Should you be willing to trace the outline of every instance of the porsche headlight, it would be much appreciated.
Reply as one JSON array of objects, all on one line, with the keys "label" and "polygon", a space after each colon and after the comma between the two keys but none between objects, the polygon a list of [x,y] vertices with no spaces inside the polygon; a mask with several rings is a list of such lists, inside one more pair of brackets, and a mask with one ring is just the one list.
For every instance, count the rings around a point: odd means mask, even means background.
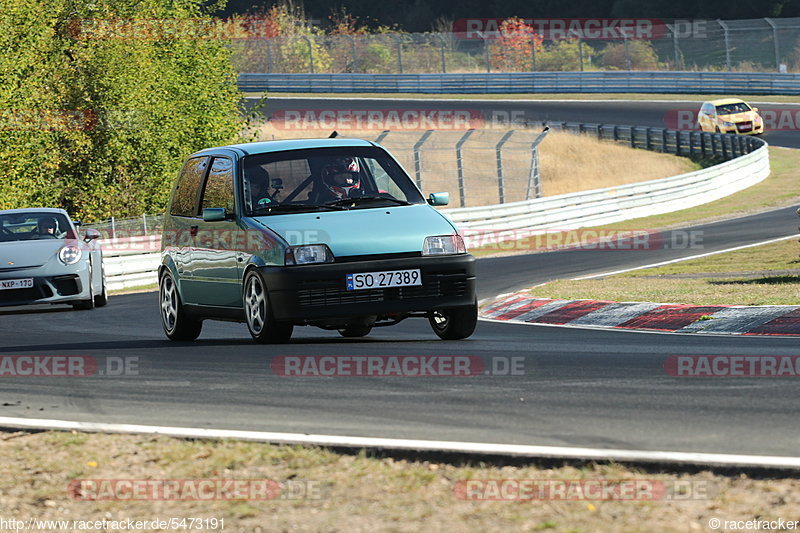
[{"label": "porsche headlight", "polygon": [[422,252],[422,256],[437,255],[450,255],[466,253],[464,242],[461,236],[456,233],[451,235],[435,236],[430,236],[425,239]]},{"label": "porsche headlight", "polygon": [[294,246],[287,249],[285,255],[285,265],[298,265],[324,263],[330,263],[334,262],[334,256],[326,244],[317,244],[311,245]]},{"label": "porsche headlight", "polygon": [[82,253],[80,247],[70,244],[62,247],[59,251],[58,255],[59,259],[63,264],[68,265],[72,265],[76,263],[80,260]]}]

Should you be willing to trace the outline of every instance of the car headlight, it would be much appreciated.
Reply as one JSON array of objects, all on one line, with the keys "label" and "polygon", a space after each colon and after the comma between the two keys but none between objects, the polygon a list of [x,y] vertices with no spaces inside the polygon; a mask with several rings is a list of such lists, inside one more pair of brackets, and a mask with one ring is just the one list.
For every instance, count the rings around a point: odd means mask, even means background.
[{"label": "car headlight", "polygon": [[59,259],[63,264],[68,265],[72,265],[76,263],[80,260],[82,253],[80,247],[73,245],[64,245],[59,251],[58,255]]},{"label": "car headlight", "polygon": [[294,246],[287,249],[285,253],[285,265],[301,265],[306,264],[329,263],[334,262],[334,256],[326,244],[317,244],[311,245]]},{"label": "car headlight", "polygon": [[757,123],[762,123],[763,120],[761,116],[759,115],[755,115],[755,117],[754,121]]},{"label": "car headlight", "polygon": [[425,239],[422,252],[422,256],[437,255],[449,255],[466,253],[466,249],[462,237],[456,233],[451,235],[435,236],[430,236]]},{"label": "car headlight", "polygon": [[723,121],[721,121],[722,126],[727,127],[733,127],[735,124],[731,122]]}]

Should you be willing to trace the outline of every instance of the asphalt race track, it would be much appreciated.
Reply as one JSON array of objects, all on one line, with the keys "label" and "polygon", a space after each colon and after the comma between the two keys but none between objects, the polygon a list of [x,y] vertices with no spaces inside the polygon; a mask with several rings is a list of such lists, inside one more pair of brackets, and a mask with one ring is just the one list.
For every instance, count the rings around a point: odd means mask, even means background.
[{"label": "asphalt race track", "polygon": [[[456,342],[438,341],[425,319],[412,319],[393,327],[376,329],[368,338],[352,340],[314,328],[296,328],[291,344],[265,347],[251,343],[245,325],[208,321],[196,343],[167,342],[159,322],[157,293],[144,293],[112,297],[107,308],[79,312],[61,308],[0,309],[0,355],[93,355],[104,369],[112,358],[136,358],[137,372],[122,376],[0,378],[0,416],[263,431],[476,442],[765,455],[798,456],[796,410],[800,392],[794,379],[752,379],[677,378],[667,375],[662,364],[670,355],[800,355],[798,338],[723,337],[608,331],[481,322],[473,338]],[[620,269],[752,243],[796,233],[797,218],[792,207],[689,229],[702,238],[702,249],[673,246],[647,250],[573,250],[479,260],[480,299],[544,281]],[[487,369],[515,357],[523,360],[524,372],[516,375],[481,375],[470,377],[281,377],[269,366],[280,357],[310,355],[352,356],[445,355],[480,357]],[[647,104],[639,104],[641,116],[620,116],[618,123],[647,125]],[[594,114],[583,111],[582,121],[603,121],[604,106]],[[663,242],[675,242],[668,232]],[[648,114],[658,116],[658,106]]]},{"label": "asphalt race track", "polygon": [[[487,121],[501,126],[508,123],[547,122],[563,121],[602,124],[632,125],[675,129],[680,125],[678,112],[696,112],[703,101],[611,101],[495,100],[399,100],[361,99],[267,98],[263,114],[272,115],[279,111],[294,110],[346,110],[350,109],[365,110],[466,110],[480,112]],[[758,97],[754,96],[746,100],[763,111],[771,112],[769,124],[773,123],[776,129],[766,131],[762,137],[770,145],[800,148],[800,104],[757,103]],[[248,105],[253,105],[256,99],[248,99]]]}]

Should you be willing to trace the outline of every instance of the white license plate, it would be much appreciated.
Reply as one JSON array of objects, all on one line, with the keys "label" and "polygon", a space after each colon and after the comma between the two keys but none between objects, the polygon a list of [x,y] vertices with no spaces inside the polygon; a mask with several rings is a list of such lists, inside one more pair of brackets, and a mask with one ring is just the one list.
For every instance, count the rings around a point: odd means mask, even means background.
[{"label": "white license plate", "polygon": [[0,280],[0,290],[16,289],[31,288],[34,286],[32,278],[27,278],[25,279]]},{"label": "white license plate", "polygon": [[420,269],[412,269],[408,270],[402,270],[346,274],[347,290],[357,290],[379,288],[414,286],[422,285],[421,274]]}]

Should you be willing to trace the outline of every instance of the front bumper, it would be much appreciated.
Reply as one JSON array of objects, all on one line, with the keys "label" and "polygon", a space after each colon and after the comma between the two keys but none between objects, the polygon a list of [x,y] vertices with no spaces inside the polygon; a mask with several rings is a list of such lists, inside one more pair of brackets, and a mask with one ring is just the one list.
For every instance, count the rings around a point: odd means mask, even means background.
[{"label": "front bumper", "polygon": [[764,131],[764,127],[763,122],[760,124],[753,123],[748,126],[749,123],[737,123],[733,126],[729,127],[724,127],[720,126],[720,131],[723,133],[743,135],[751,135],[762,134]]},{"label": "front bumper", "polygon": [[89,298],[89,272],[86,264],[82,262],[79,268],[69,270],[65,268],[63,272],[55,273],[44,272],[44,268],[23,269],[14,271],[0,271],[0,281],[5,280],[33,278],[33,288],[0,290],[0,307],[15,306],[33,304],[45,304],[68,303]]},{"label": "front bumper", "polygon": [[[475,258],[468,254],[436,257],[409,257],[285,267],[264,267],[260,269],[265,281],[274,315],[277,320],[304,323],[321,320],[374,315],[379,316],[389,316],[471,305],[476,300]],[[419,268],[422,276],[422,286],[386,288],[347,291],[346,286],[346,275],[352,273],[413,269]]]}]

